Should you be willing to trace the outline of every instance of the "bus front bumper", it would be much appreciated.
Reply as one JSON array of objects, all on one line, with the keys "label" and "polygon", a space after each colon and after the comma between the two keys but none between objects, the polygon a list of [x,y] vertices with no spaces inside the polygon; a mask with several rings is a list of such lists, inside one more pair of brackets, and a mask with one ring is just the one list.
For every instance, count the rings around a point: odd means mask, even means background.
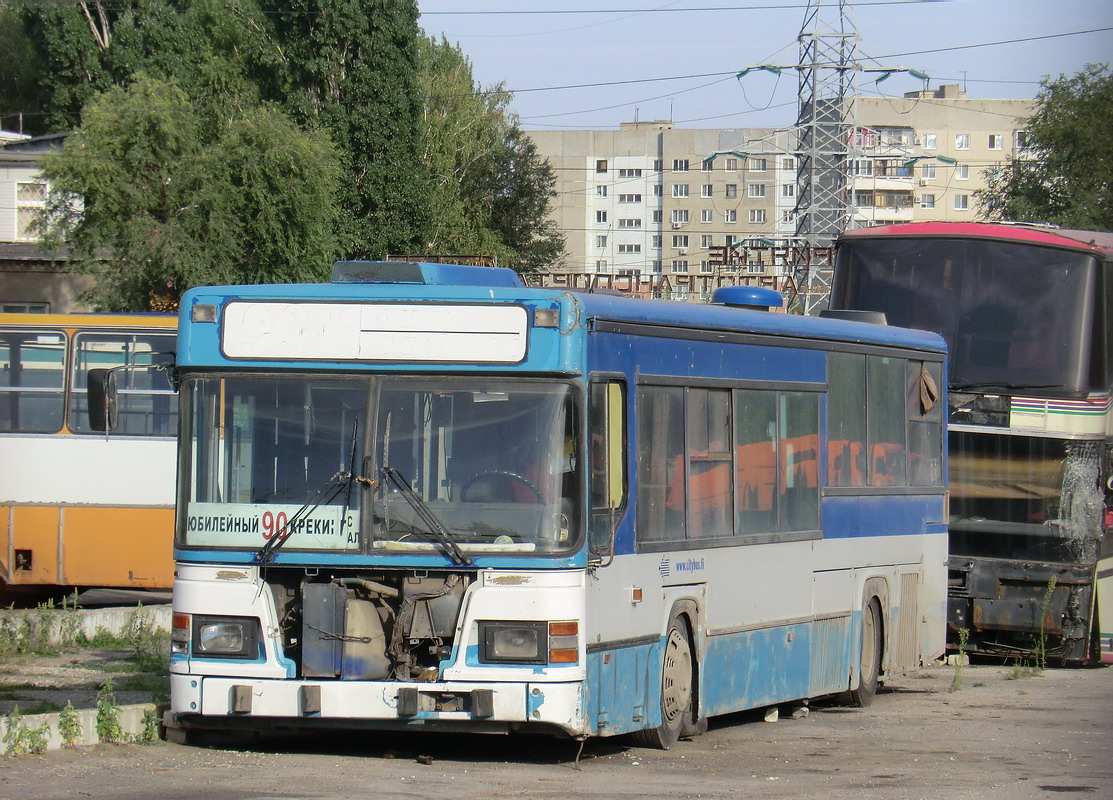
[{"label": "bus front bumper", "polygon": [[367,681],[310,681],[283,679],[252,679],[171,674],[171,719],[184,727],[243,729],[257,727],[311,728],[316,726],[395,729],[399,727],[461,730],[478,732],[511,730],[527,724],[553,726],[574,737],[584,734],[580,683],[469,683],[456,681],[434,683]]}]

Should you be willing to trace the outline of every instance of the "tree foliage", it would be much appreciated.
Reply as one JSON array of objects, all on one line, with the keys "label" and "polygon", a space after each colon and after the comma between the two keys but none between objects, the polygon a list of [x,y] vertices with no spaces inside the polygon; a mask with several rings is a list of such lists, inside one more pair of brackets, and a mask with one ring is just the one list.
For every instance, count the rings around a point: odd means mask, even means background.
[{"label": "tree foliage", "polygon": [[[415,0],[127,0],[62,3],[10,0],[0,9],[0,43],[10,42],[33,67],[0,84],[0,110],[27,110],[26,132],[75,131],[61,156],[49,163],[49,176],[58,193],[52,234],[73,236],[72,257],[100,276],[98,304],[106,308],[145,308],[199,282],[291,280],[311,274],[330,253],[343,258],[381,258],[391,253],[436,254],[451,252],[496,255],[501,263],[527,272],[556,261],[564,242],[547,217],[556,180],[508,109],[510,97],[501,87],[481,92],[462,50],[420,34]],[[291,181],[274,179],[279,164]],[[83,196],[83,212],[71,202]]]},{"label": "tree foliage", "polygon": [[426,166],[421,157],[419,94],[417,90],[417,9],[415,0],[294,0],[280,4],[283,13],[274,15],[277,41],[286,56],[287,93],[284,102],[297,123],[325,128],[343,153],[342,167],[340,236],[343,255],[349,258],[380,258],[391,252],[412,252],[421,249],[426,241],[430,214]]},{"label": "tree foliage", "polygon": [[435,253],[460,253],[494,255],[504,265],[526,273],[555,264],[564,250],[564,239],[548,216],[554,194],[555,177],[548,162],[539,156],[532,141],[518,129],[517,120],[508,110],[511,97],[501,84],[483,89],[475,82],[470,62],[460,48],[442,40],[422,38],[420,82],[424,96],[424,156],[431,172],[434,219],[428,251]]},{"label": "tree foliage", "polygon": [[0,95],[0,108],[17,109],[20,103],[32,102],[29,132],[70,130],[79,123],[83,106],[98,93],[129,84],[138,75],[176,79],[180,86],[191,92],[201,83],[218,92],[234,85],[236,96],[242,99],[246,88],[263,99],[277,99],[283,80],[284,59],[267,18],[255,0],[195,0],[179,3],[162,0],[116,0],[112,3],[17,3],[9,14],[22,22],[23,40],[28,43],[38,70],[37,86],[25,87],[22,96]]},{"label": "tree foliage", "polygon": [[1078,74],[1044,81],[1036,99],[1037,107],[1027,126],[1025,148],[1000,169],[988,175],[987,188],[979,192],[977,197],[982,213],[989,218],[1048,223],[1076,229],[1113,230],[1113,109],[1113,75],[1106,65],[1090,65]]},{"label": "tree foliage", "polygon": [[46,99],[44,90],[39,81],[40,68],[35,47],[23,28],[18,14],[0,4],[0,127],[10,130],[33,131],[36,123],[43,124],[38,115],[22,114],[42,107]]},{"label": "tree foliage", "polygon": [[71,262],[98,277],[93,302],[105,310],[147,310],[174,307],[184,289],[205,283],[247,283],[325,279],[335,250],[333,228],[338,171],[336,151],[323,136],[304,133],[274,109],[256,105],[232,116],[223,108],[197,104],[176,82],[141,76],[127,88],[113,88],[88,102],[80,128],[67,138],[62,153],[46,158],[43,171],[53,188],[48,214],[48,237],[69,243]]},{"label": "tree foliage", "polygon": [[513,261],[508,265],[523,273],[535,272],[556,265],[564,251],[565,241],[556,224],[548,215],[555,196],[555,176],[549,162],[538,154],[536,146],[530,138],[515,127],[508,134],[496,159],[497,168],[492,223],[503,242],[516,254]]},{"label": "tree foliage", "polygon": [[419,83],[423,98],[423,158],[429,169],[431,205],[434,211],[428,242],[428,252],[501,255],[502,246],[490,227],[491,203],[488,178],[492,167],[491,154],[499,145],[508,128],[507,109],[510,97],[496,88],[486,92],[477,92],[470,62],[460,49],[443,40],[422,37],[419,44],[420,63]]}]

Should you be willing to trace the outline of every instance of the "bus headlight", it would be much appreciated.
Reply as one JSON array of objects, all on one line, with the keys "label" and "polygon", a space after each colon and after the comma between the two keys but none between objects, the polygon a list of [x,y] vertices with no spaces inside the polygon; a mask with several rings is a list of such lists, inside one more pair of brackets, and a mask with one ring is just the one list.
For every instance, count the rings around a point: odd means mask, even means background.
[{"label": "bus headlight", "polygon": [[193,616],[193,656],[209,656],[229,658],[255,658],[258,654],[258,621],[252,618]]},{"label": "bus headlight", "polygon": [[480,644],[480,661],[486,663],[523,664],[578,663],[578,622],[510,621],[479,621]]}]

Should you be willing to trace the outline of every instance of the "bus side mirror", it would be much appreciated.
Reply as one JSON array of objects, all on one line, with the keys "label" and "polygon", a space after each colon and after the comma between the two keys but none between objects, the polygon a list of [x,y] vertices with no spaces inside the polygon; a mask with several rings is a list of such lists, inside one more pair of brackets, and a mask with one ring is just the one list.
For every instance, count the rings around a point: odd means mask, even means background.
[{"label": "bus side mirror", "polygon": [[89,425],[95,431],[109,432],[116,429],[118,422],[118,395],[116,371],[112,369],[89,369],[87,377],[87,390]]}]

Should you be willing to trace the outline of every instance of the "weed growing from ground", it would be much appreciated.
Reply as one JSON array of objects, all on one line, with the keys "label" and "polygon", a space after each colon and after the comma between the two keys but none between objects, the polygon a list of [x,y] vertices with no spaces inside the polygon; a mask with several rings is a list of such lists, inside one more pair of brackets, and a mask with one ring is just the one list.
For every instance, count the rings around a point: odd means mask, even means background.
[{"label": "weed growing from ground", "polygon": [[63,747],[72,749],[76,748],[83,731],[81,723],[76,710],[73,706],[72,701],[67,701],[65,708],[60,712],[58,727],[58,732],[62,741]]},{"label": "weed growing from ground", "polygon": [[45,722],[42,726],[35,728],[29,728],[23,720],[23,716],[17,705],[5,718],[5,732],[3,738],[5,745],[5,754],[10,756],[15,755],[35,754],[45,752],[49,733],[49,724]]},{"label": "weed growing from ground", "polygon": [[1006,676],[1006,680],[1017,680],[1032,677],[1041,673],[1041,670],[1024,659],[1017,659],[1014,662],[1010,671]]},{"label": "weed growing from ground", "polygon": [[962,686],[962,671],[966,657],[965,654],[965,647],[968,641],[969,631],[967,628],[959,628],[958,633],[959,640],[958,647],[958,652],[954,661],[954,673],[950,689],[951,692],[959,691]]},{"label": "weed growing from ground", "polygon": [[169,633],[155,625],[154,621],[149,614],[145,614],[141,603],[134,613],[126,635],[132,652],[130,659],[141,671],[165,674],[169,668]]},{"label": "weed growing from ground", "polygon": [[159,734],[160,721],[160,717],[156,709],[150,708],[144,711],[142,722],[142,731],[135,736],[134,741],[138,744],[148,745],[157,743],[161,741]]},{"label": "weed growing from ground", "polygon": [[98,691],[97,702],[96,733],[100,742],[113,743],[120,743],[123,739],[123,732],[119,720],[119,707],[114,690],[113,679],[109,675]]},{"label": "weed growing from ground", "polygon": [[1036,668],[1041,672],[1045,669],[1047,654],[1047,638],[1045,628],[1046,617],[1057,582],[1057,577],[1053,575],[1049,580],[1043,595],[1039,611],[1039,632],[1037,637],[1035,650],[1036,662]]}]

